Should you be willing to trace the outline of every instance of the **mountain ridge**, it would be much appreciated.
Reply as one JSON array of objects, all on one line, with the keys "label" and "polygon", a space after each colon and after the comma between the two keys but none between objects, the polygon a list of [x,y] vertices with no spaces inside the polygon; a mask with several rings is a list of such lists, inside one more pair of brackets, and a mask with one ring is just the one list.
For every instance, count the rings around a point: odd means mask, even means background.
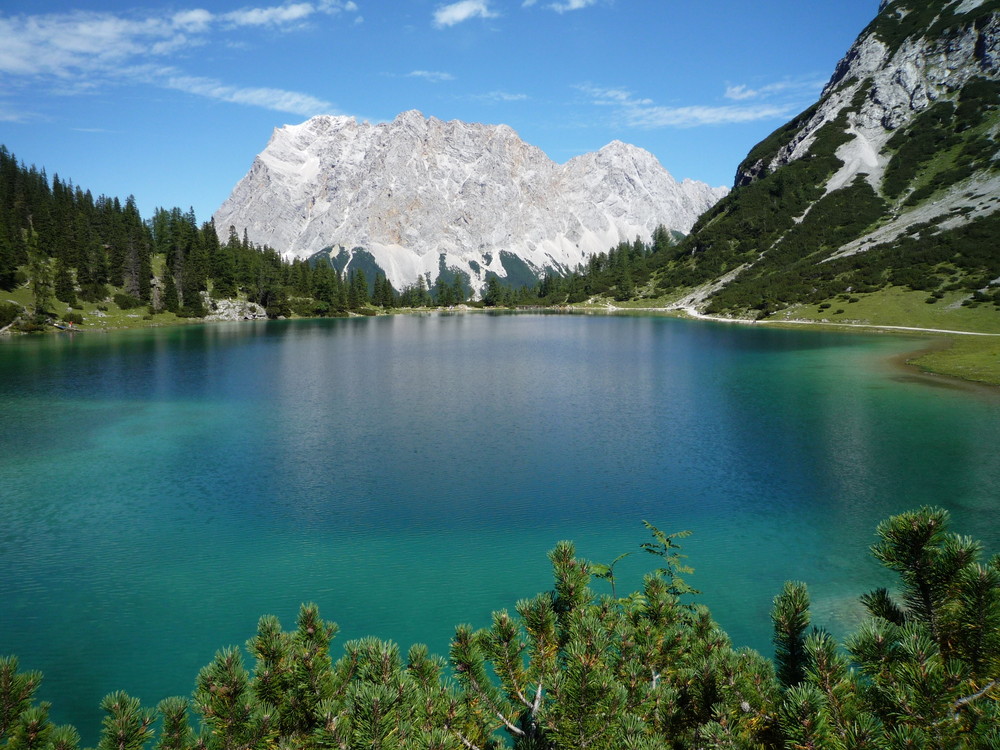
[{"label": "mountain ridge", "polygon": [[345,117],[323,116],[275,129],[267,146],[214,217],[220,235],[246,230],[252,241],[273,247],[288,257],[310,257],[321,251],[352,253],[355,247],[368,251],[397,288],[413,283],[419,276],[438,275],[442,266],[467,278],[472,289],[482,289],[490,273],[504,278],[509,274],[500,260],[501,251],[517,256],[539,277],[549,270],[561,274],[579,265],[590,255],[639,236],[647,241],[658,224],[686,233],[703,212],[729,191],[692,180],[676,181],[648,151],[617,141],[558,165],[536,147],[524,142],[510,126],[444,121],[410,109],[389,122],[373,125]]},{"label": "mountain ridge", "polygon": [[759,317],[840,296],[848,302],[857,295],[895,286],[932,293],[927,302],[972,305],[1000,299],[1000,260],[982,236],[995,233],[1000,205],[1000,162],[997,143],[1000,123],[1000,3],[995,0],[952,0],[943,4],[920,0],[890,0],[862,32],[839,63],[817,102],[752,148],[738,168],[732,193],[701,218],[658,283],[662,290],[685,290],[676,305],[694,306],[704,312]]}]

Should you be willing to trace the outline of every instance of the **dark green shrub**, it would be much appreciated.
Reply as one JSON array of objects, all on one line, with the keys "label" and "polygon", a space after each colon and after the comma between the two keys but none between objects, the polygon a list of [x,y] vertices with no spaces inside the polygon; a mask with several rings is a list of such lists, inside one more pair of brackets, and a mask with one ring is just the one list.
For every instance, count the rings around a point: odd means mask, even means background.
[{"label": "dark green shrub", "polygon": [[134,309],[143,306],[144,304],[142,300],[127,293],[116,293],[113,297],[115,304],[122,310]]},{"label": "dark green shrub", "polygon": [[103,300],[108,296],[108,289],[106,285],[101,283],[89,283],[81,285],[81,289],[79,297],[85,301],[92,302]]},{"label": "dark green shrub", "polygon": [[83,323],[84,319],[82,314],[78,312],[67,312],[61,317],[65,322],[74,324],[75,325],[79,325]]},{"label": "dark green shrub", "polygon": [[981,78],[975,78],[968,81],[963,88],[960,95],[960,102],[956,113],[958,122],[958,130],[962,131],[975,126],[982,120],[982,115],[988,108],[995,107],[1000,103],[1000,82]]},{"label": "dark green shrub", "polygon": [[195,305],[193,304],[180,307],[176,312],[177,317],[184,318],[204,318],[207,314],[206,310],[201,304]]},{"label": "dark green shrub", "polygon": [[20,307],[12,303],[8,303],[0,302],[0,328],[6,327],[16,320],[21,311]]},{"label": "dark green shrub", "polygon": [[[311,299],[303,298],[292,298],[289,302],[291,313],[299,317],[311,317],[316,314],[315,309],[315,304]],[[324,307],[328,307],[324,302]]]},{"label": "dark green shrub", "polygon": [[26,333],[34,333],[46,330],[46,325],[44,321],[36,319],[23,319],[15,326],[17,330]]},{"label": "dark green shrub", "polygon": [[916,116],[906,128],[898,130],[887,143],[888,148],[896,151],[886,168],[882,186],[886,195],[893,197],[900,196],[916,176],[922,167],[939,153],[950,148],[961,141],[954,133],[953,122],[955,107],[951,102],[945,101],[938,103]]}]

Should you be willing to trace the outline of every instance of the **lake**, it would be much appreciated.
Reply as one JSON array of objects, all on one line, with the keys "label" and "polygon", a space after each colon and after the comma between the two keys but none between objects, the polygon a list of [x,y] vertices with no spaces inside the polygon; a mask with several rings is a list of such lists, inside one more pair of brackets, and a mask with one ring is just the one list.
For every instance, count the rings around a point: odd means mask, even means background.
[{"label": "lake", "polygon": [[[369,634],[445,654],[456,623],[487,626],[491,612],[551,587],[546,553],[559,539],[575,540],[579,555],[604,563],[648,540],[644,519],[667,531],[692,530],[683,544],[695,573],[687,578],[735,641],[770,654],[770,601],[787,578],[808,582],[814,603],[814,623],[842,635],[860,618],[858,594],[892,581],[867,555],[876,524],[890,514],[932,503],[950,509],[956,531],[980,538],[990,553],[1000,551],[1000,394],[909,374],[891,359],[925,345],[921,338],[738,326],[664,318],[525,314],[437,314],[433,315],[229,324],[0,340],[0,653],[18,654],[22,668],[45,671],[41,698],[52,701],[54,721],[75,723],[87,744],[96,742],[102,695],[122,688],[150,705],[169,695],[190,695],[197,671],[223,646],[244,644],[263,613],[275,614],[291,629],[300,602],[313,601],[341,627],[333,655],[344,641]],[[619,563],[619,593],[635,589],[657,560],[637,553]]]}]

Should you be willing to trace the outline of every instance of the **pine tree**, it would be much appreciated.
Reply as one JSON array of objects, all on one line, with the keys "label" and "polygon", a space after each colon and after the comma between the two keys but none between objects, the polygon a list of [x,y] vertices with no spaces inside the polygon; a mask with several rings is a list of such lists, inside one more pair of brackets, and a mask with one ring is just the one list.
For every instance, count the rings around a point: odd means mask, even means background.
[{"label": "pine tree", "polygon": [[164,285],[161,302],[162,309],[175,313],[180,309],[180,303],[177,286],[173,273],[167,268],[164,275]]},{"label": "pine tree", "polygon": [[122,282],[126,292],[146,302],[151,300],[151,281],[152,273],[150,240],[148,230],[143,223],[133,196],[129,196],[123,210],[123,216],[125,239],[125,256],[123,261]]},{"label": "pine tree", "polygon": [[483,298],[483,304],[490,307],[494,307],[501,306],[507,303],[508,299],[507,291],[500,282],[498,277],[494,275],[490,275],[487,279],[486,288]]},{"label": "pine tree", "polygon": [[623,301],[631,299],[635,293],[635,287],[631,271],[630,264],[624,263],[619,266],[615,280],[616,293],[614,298],[619,301]]},{"label": "pine tree", "polygon": [[238,291],[236,280],[236,263],[232,246],[228,244],[218,250],[216,257],[214,275],[213,296],[219,299],[236,297]]},{"label": "pine tree", "polygon": [[367,279],[363,269],[359,268],[351,272],[349,287],[349,307],[355,309],[369,305],[370,301]]},{"label": "pine tree", "polygon": [[897,603],[884,589],[877,589],[862,598],[874,618],[848,640],[847,648],[871,683],[868,695],[876,714],[888,726],[903,730],[928,742],[961,747],[962,735],[981,733],[983,726],[1000,726],[1000,714],[996,700],[1000,695],[1000,557],[994,557],[986,567],[978,562],[983,548],[978,542],[948,532],[949,514],[943,509],[926,507],[882,521],[877,530],[880,541],[871,548],[875,558],[900,575],[901,603]]},{"label": "pine tree", "polygon": [[192,750],[195,744],[195,737],[188,720],[189,704],[187,699],[179,697],[173,697],[162,700],[158,706],[158,711],[163,719],[159,739],[155,746],[155,750]]},{"label": "pine tree", "polygon": [[81,281],[81,296],[90,301],[100,301],[106,297],[108,293],[106,286],[110,279],[108,269],[108,256],[105,248],[97,238],[92,235],[85,251],[83,269],[83,277]]},{"label": "pine tree", "polygon": [[[450,648],[451,668],[420,645],[410,648],[405,664],[396,645],[370,637],[348,642],[334,665],[329,650],[337,626],[322,620],[315,605],[303,605],[294,631],[283,632],[277,618],[263,617],[248,647],[257,661],[253,676],[245,670],[239,649],[222,650],[199,674],[192,704],[205,732],[197,739],[190,728],[187,700],[174,697],[159,704],[164,726],[154,750],[384,749],[497,750],[510,744],[519,750],[743,748],[757,750],[892,750],[910,748],[977,750],[1000,746],[1000,557],[981,565],[979,544],[948,532],[948,515],[938,509],[925,508],[889,519],[879,526],[874,555],[901,576],[899,601],[880,589],[864,598],[872,616],[848,641],[846,654],[825,631],[802,637],[810,621],[805,584],[789,582],[774,603],[779,674],[769,660],[748,649],[736,650],[705,607],[681,600],[695,592],[680,576],[690,574],[677,541],[687,533],[667,534],[647,523],[654,539],[640,546],[657,557],[659,567],[644,578],[642,589],[624,597],[597,595],[590,583],[610,580],[608,568],[577,557],[573,544],[561,541],[549,555],[555,581],[552,590],[517,602],[515,613],[497,611],[487,629],[458,626]],[[47,704],[32,704],[40,674],[19,674],[16,659],[0,659],[0,738],[7,750],[76,750],[79,739],[74,730],[50,724]],[[101,703],[108,714],[97,750],[140,750],[151,737],[154,714],[121,692]]]},{"label": "pine tree", "polygon": [[272,708],[255,700],[251,687],[249,675],[244,667],[239,649],[225,649],[217,653],[213,662],[201,670],[198,676],[194,696],[195,705],[210,733],[206,742],[208,750],[234,750],[238,748],[253,748],[271,742],[277,735]]},{"label": "pine tree", "polygon": [[785,583],[782,593],[775,597],[771,615],[774,631],[775,656],[778,680],[786,687],[793,687],[804,680],[806,665],[805,640],[804,632],[810,622],[809,597],[805,583],[789,581]]},{"label": "pine tree", "polygon": [[452,299],[454,304],[463,304],[467,299],[467,294],[463,283],[461,274],[456,272],[452,284],[451,293]]},{"label": "pine tree", "polygon": [[36,318],[42,318],[49,312],[54,296],[54,285],[52,260],[43,253],[38,244],[38,235],[33,231],[29,231],[26,237],[28,246],[29,268],[29,273],[34,304],[34,314]]},{"label": "pine tree", "polygon": [[423,275],[418,275],[413,297],[413,306],[420,307],[428,306],[431,302],[427,283]]},{"label": "pine tree", "polygon": [[440,274],[435,285],[436,293],[436,301],[438,306],[450,306],[453,304],[452,295],[452,287]]},{"label": "pine tree", "polygon": [[981,546],[971,539],[948,533],[948,512],[926,507],[887,519],[876,529],[880,541],[871,548],[875,558],[900,575],[900,602],[882,588],[861,597],[871,616],[846,642],[852,668],[828,635],[814,632],[800,648],[802,630],[809,622],[803,585],[790,583],[775,605],[776,641],[786,685],[804,671],[804,679],[786,693],[782,711],[782,726],[790,746],[834,748],[895,747],[980,748],[1000,740],[1000,708],[1000,558],[994,557],[988,566],[980,565]]},{"label": "pine tree", "polygon": [[383,288],[384,276],[381,272],[377,272],[374,280],[372,296],[372,305],[384,306],[385,293]]},{"label": "pine tree", "polygon": [[285,734],[304,738],[318,728],[321,722],[320,705],[333,695],[333,678],[330,654],[330,644],[338,629],[336,625],[322,620],[315,604],[305,604],[300,608],[297,631],[291,635],[282,633],[276,618],[261,618],[257,636],[247,644],[258,659],[254,689],[259,699],[276,707],[277,724]]},{"label": "pine tree", "polygon": [[138,699],[119,691],[106,696],[102,702],[101,707],[107,714],[104,720],[100,739],[96,750],[142,750],[145,744],[153,735],[153,724],[156,718],[154,710],[142,708]]},{"label": "pine tree", "polygon": [[51,705],[43,702],[39,705],[31,707],[22,712],[11,729],[5,750],[48,750],[54,727],[47,716]]},{"label": "pine tree", "polygon": [[0,740],[4,739],[21,716],[32,704],[33,698],[43,678],[39,671],[18,672],[19,666],[18,659],[13,656],[1,656],[0,661]]},{"label": "pine tree", "polygon": [[72,307],[77,305],[77,298],[73,276],[71,271],[61,259],[54,260],[55,267],[54,278],[54,294],[56,298]]},{"label": "pine tree", "polygon": [[13,245],[4,228],[1,220],[0,222],[0,289],[12,290],[16,285],[17,260]]}]

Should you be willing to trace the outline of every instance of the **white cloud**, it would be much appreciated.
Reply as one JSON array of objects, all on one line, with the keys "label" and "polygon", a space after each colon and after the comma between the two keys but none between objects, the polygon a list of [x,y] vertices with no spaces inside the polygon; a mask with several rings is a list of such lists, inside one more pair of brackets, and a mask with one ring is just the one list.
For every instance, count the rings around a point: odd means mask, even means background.
[{"label": "white cloud", "polygon": [[234,26],[286,26],[296,24],[316,14],[336,15],[341,12],[358,12],[358,7],[355,2],[336,0],[320,0],[316,3],[310,2],[286,3],[281,5],[259,8],[245,8],[216,16]]},{"label": "white cloud", "polygon": [[0,122],[24,123],[38,119],[36,115],[27,112],[10,110],[4,105],[0,104]]},{"label": "white cloud", "polygon": [[408,77],[421,78],[431,82],[438,82],[455,80],[455,77],[451,74],[446,72],[419,70],[415,70],[405,75]]},{"label": "white cloud", "polygon": [[757,90],[750,89],[744,85],[731,85],[726,87],[725,97],[730,99],[740,101],[755,98],[760,94]]},{"label": "white cloud", "polygon": [[166,45],[173,48],[182,43],[183,37],[169,19],[152,19],[133,20],[109,14],[76,11],[71,13],[0,18],[0,39],[5,40],[0,50],[0,71],[17,75],[50,75],[65,77],[78,73],[110,68],[127,59],[142,56],[154,45]]},{"label": "white cloud", "polygon": [[786,116],[791,112],[787,107],[767,105],[761,105],[748,107],[732,105],[728,106],[697,106],[671,107],[655,106],[632,110],[628,114],[630,125],[643,128],[676,127],[695,127],[705,125],[720,125],[749,122],[765,119],[774,119]]},{"label": "white cloud", "polygon": [[333,15],[342,11],[353,12],[358,12],[358,5],[352,1],[343,2],[342,0],[320,0],[318,5],[319,11]]},{"label": "white cloud", "polygon": [[439,28],[449,27],[475,17],[486,18],[494,18],[500,15],[490,10],[487,0],[461,0],[438,8],[434,14],[434,25]]},{"label": "white cloud", "polygon": [[335,0],[321,0],[317,3],[303,2],[260,8],[247,8],[223,14],[216,14],[201,8],[177,11],[170,15],[127,15],[108,12],[74,11],[58,14],[23,15],[0,17],[0,71],[16,75],[50,75],[62,77],[97,71],[109,71],[124,62],[167,55],[178,50],[205,44],[213,30],[266,26],[281,29],[292,29],[316,14],[334,15],[344,11],[353,12],[358,9],[354,3]]},{"label": "white cloud", "polygon": [[679,127],[679,128],[740,123],[784,117],[791,113],[791,108],[785,104],[733,105],[712,106],[700,105],[673,107],[657,105],[649,98],[637,98],[631,92],[621,89],[608,89],[588,85],[577,87],[591,97],[592,104],[616,108],[623,120],[631,127],[644,128]]},{"label": "white cloud", "polygon": [[260,107],[273,110],[308,116],[333,112],[333,104],[304,93],[270,88],[243,88],[231,86],[210,78],[181,76],[170,78],[165,82],[166,87],[201,96],[227,102]]},{"label": "white cloud", "polygon": [[491,100],[497,102],[520,102],[527,101],[529,95],[525,94],[511,94],[505,91],[491,91],[490,93],[484,94],[481,98]]},{"label": "white cloud", "polygon": [[207,31],[215,17],[211,12],[203,9],[194,9],[176,13],[171,20],[174,26],[180,29],[193,33],[202,33]]},{"label": "white cloud", "polygon": [[[598,0],[564,0],[561,2],[553,2],[546,5],[545,7],[560,14],[568,11],[577,10],[592,6],[597,4]],[[537,4],[539,0],[522,0],[522,7],[531,7]]]},{"label": "white cloud", "polygon": [[547,7],[559,13],[586,8],[596,4],[597,0],[566,0],[563,2],[550,3]]},{"label": "white cloud", "polygon": [[804,79],[794,80],[790,79],[752,88],[744,84],[736,85],[728,85],[725,92],[725,97],[732,100],[741,101],[770,98],[780,95],[806,95],[813,96],[821,90],[825,82],[817,79]]},{"label": "white cloud", "polygon": [[530,98],[525,94],[515,93],[510,93],[502,91],[494,91],[486,94],[475,96],[474,98],[482,101],[497,102],[504,102],[525,101]]},{"label": "white cloud", "polygon": [[218,15],[202,8],[185,9],[162,15],[80,11],[34,15],[0,16],[0,74],[7,74],[15,83],[45,81],[54,94],[73,94],[121,81],[167,87],[221,100],[300,114],[314,114],[331,110],[331,104],[306,94],[268,88],[236,87],[202,78],[185,77],[169,64],[171,54],[211,43],[225,44],[230,41],[219,37],[240,28],[266,27],[281,30],[294,30],[317,14],[330,15],[357,11],[357,4],[341,0],[319,0],[256,8],[252,7]]},{"label": "white cloud", "polygon": [[318,11],[311,3],[297,3],[294,4],[264,8],[251,8],[243,9],[224,14],[221,18],[236,26],[279,26],[304,20]]},{"label": "white cloud", "polygon": [[581,86],[580,89],[592,96],[594,104],[605,106],[610,105],[617,105],[634,107],[651,105],[653,103],[651,99],[635,99],[631,92],[620,89],[604,89],[588,86]]}]

